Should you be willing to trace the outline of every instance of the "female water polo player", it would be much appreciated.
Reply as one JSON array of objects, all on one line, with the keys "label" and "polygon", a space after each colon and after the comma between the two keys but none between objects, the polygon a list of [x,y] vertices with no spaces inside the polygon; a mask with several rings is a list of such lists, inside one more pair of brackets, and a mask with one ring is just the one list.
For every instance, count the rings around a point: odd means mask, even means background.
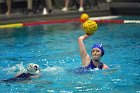
[{"label": "female water polo player", "polygon": [[84,40],[88,37],[91,36],[86,34],[84,35],[83,35],[78,38],[78,42],[80,51],[80,55],[82,60],[82,64],[83,68],[88,69],[108,69],[108,66],[100,61],[101,58],[104,54],[104,50],[102,44],[96,44],[92,46],[92,48],[91,52],[92,58],[90,58],[89,54],[87,52],[84,44]]},{"label": "female water polo player", "polygon": [[0,81],[3,82],[8,82],[6,83],[11,82],[18,82],[27,80],[31,80],[33,78],[38,78],[40,76],[40,72],[39,65],[33,63],[29,63],[31,64],[28,64],[27,69],[27,71],[23,73],[21,73],[12,78],[7,79]]}]

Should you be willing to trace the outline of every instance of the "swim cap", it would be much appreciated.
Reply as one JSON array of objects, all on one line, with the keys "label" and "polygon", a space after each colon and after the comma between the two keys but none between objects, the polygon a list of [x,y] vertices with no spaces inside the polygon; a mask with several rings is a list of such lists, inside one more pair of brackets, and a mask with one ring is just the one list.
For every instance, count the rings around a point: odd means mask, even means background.
[{"label": "swim cap", "polygon": [[28,64],[27,68],[27,72],[33,74],[39,74],[40,70],[39,69],[39,65],[33,63],[29,63],[31,64]]},{"label": "swim cap", "polygon": [[100,55],[103,56],[104,55],[104,51],[103,46],[102,44],[96,44],[92,46],[92,50],[94,48],[99,48],[100,49],[102,54]]}]

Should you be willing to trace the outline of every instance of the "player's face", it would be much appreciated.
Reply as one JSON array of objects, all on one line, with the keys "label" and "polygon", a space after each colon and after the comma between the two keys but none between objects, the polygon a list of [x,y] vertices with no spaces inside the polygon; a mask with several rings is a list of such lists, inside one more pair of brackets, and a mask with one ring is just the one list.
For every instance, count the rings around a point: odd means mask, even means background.
[{"label": "player's face", "polygon": [[98,48],[93,48],[92,51],[92,55],[93,59],[98,60],[101,58],[101,50]]}]

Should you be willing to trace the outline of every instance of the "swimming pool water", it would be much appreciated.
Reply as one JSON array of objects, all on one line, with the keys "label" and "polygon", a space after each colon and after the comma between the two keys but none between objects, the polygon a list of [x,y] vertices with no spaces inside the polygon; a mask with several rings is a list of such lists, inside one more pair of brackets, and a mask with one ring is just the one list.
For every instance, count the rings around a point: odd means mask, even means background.
[{"label": "swimming pool water", "polygon": [[92,45],[96,43],[103,43],[105,51],[105,55],[103,56],[102,61],[110,67],[111,69],[102,71],[102,70],[95,71],[91,71],[83,73],[78,72],[76,69],[81,66],[81,60],[79,55],[79,51],[78,47],[77,40],[79,36],[85,33],[80,29],[80,25],[77,23],[73,23],[69,24],[65,24],[45,25],[36,26],[19,28],[11,29],[0,29],[0,79],[4,79],[12,77],[17,73],[15,72],[24,70],[28,63],[32,62],[40,65],[42,72],[41,78],[37,79],[33,79],[33,80],[29,82],[9,83],[0,83],[0,93],[32,93],[30,92],[38,93],[140,93],[140,69],[139,71],[140,65],[140,56],[139,58],[140,50],[140,34],[139,30],[140,26],[139,24],[99,24],[99,28],[97,32],[85,41],[86,46],[88,53],[90,53]]}]

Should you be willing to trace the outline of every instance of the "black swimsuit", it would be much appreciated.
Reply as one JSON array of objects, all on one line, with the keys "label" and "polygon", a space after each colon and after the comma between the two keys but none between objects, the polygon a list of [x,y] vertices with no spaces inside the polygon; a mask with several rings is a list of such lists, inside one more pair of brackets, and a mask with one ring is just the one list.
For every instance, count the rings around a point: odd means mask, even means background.
[{"label": "black swimsuit", "polygon": [[7,80],[2,80],[2,82],[14,82],[26,80],[31,80],[31,76],[34,76],[34,74],[27,73],[24,73],[20,74],[20,75],[13,78],[5,79]]}]

